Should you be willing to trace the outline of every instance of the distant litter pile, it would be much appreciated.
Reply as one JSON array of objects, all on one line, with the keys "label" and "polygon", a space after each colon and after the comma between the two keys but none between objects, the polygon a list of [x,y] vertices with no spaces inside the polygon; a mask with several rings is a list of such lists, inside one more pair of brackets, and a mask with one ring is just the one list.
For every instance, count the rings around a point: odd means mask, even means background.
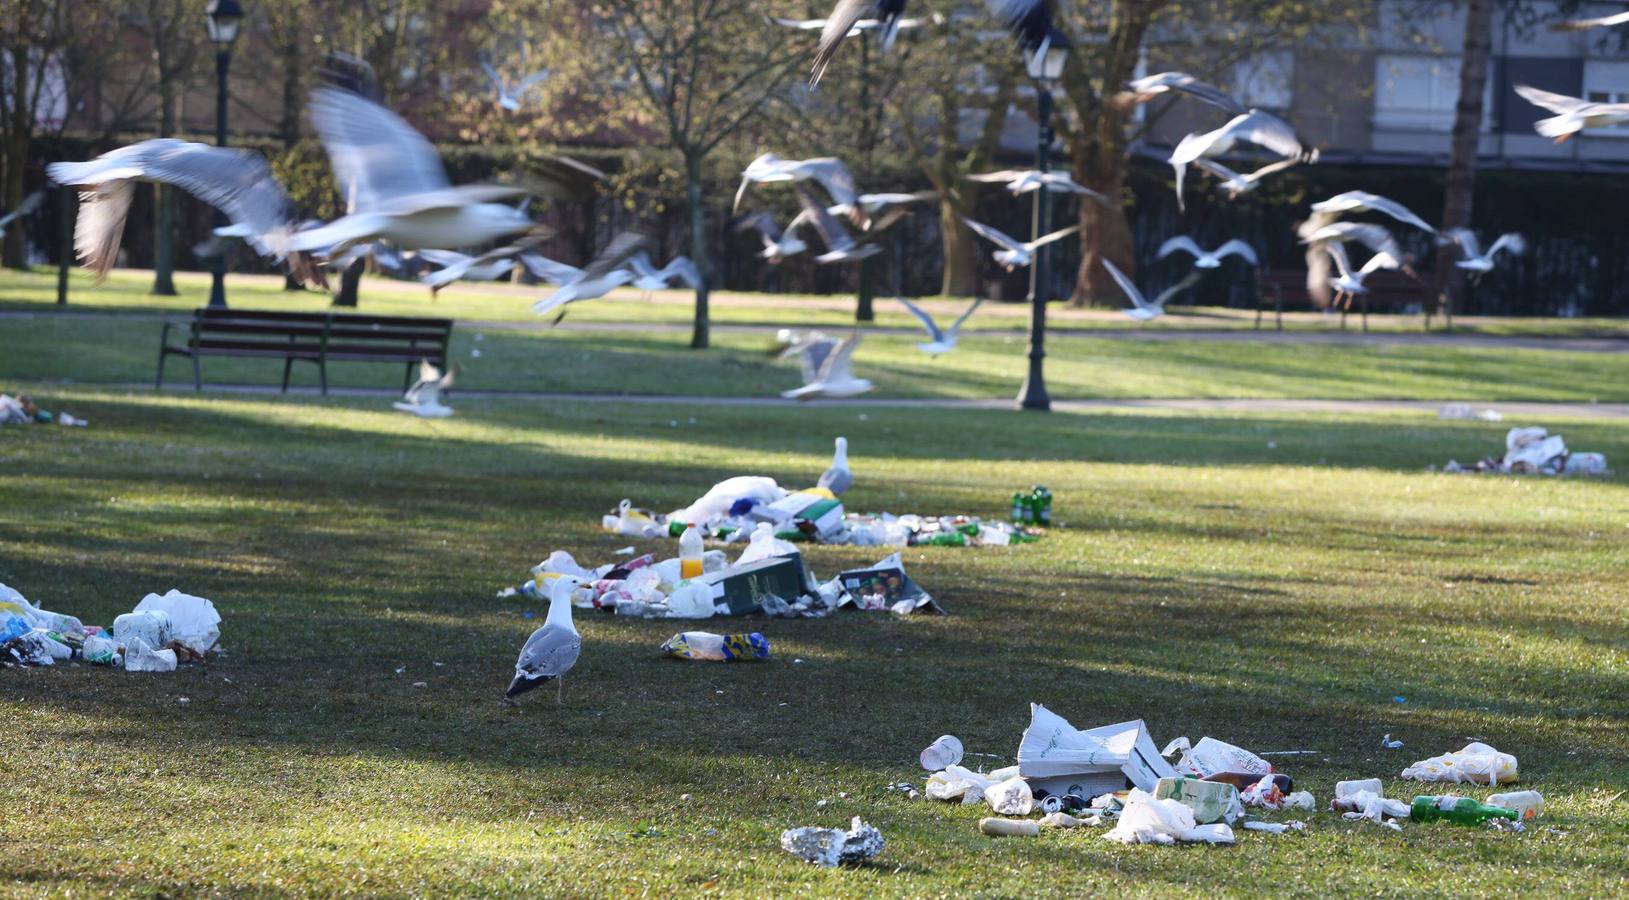
[{"label": "distant litter pile", "polygon": [[16,396],[0,393],[0,425],[23,424],[55,424],[66,426],[84,427],[88,424],[86,420],[78,418],[67,412],[54,413],[39,407],[29,395],[21,394]]},{"label": "distant litter pile", "polygon": [[37,608],[15,590],[0,583],[0,666],[42,666],[80,662],[135,671],[173,672],[180,662],[201,662],[219,643],[221,618],[210,600],[173,590],[163,595],[149,594],[129,613],[116,617],[111,627],[87,626],[74,617]]},{"label": "distant litter pile", "polygon": [[1560,435],[1551,435],[1544,427],[1516,427],[1507,432],[1505,454],[1500,458],[1486,457],[1472,465],[1464,465],[1452,459],[1440,471],[1450,474],[1473,473],[1528,474],[1575,476],[1579,475],[1594,476],[1610,474],[1605,455],[1593,452],[1574,452],[1569,449]]}]

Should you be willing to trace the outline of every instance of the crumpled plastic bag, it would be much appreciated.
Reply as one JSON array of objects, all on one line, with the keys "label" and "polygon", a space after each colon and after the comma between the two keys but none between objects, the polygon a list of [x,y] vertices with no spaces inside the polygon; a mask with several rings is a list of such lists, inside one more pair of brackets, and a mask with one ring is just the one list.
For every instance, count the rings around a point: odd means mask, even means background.
[{"label": "crumpled plastic bag", "polygon": [[173,626],[166,611],[158,609],[148,609],[121,615],[114,619],[111,630],[114,640],[129,647],[133,642],[138,640],[150,647],[161,647],[170,641],[173,635]]},{"label": "crumpled plastic bag", "polygon": [[863,822],[857,815],[851,821],[850,830],[808,826],[789,829],[782,832],[780,843],[784,850],[808,862],[825,867],[859,863],[874,857],[883,849],[884,840],[879,830]]},{"label": "crumpled plastic bag", "polygon": [[1518,762],[1516,756],[1500,752],[1486,743],[1472,742],[1460,750],[1416,762],[1401,772],[1401,778],[1429,782],[1473,783],[1490,785],[1515,783],[1518,779]]},{"label": "crumpled plastic bag", "polygon": [[1128,795],[1115,827],[1103,835],[1104,839],[1130,844],[1147,843],[1167,845],[1180,841],[1187,842],[1233,843],[1235,839],[1232,828],[1222,823],[1200,826],[1196,824],[1193,812],[1188,806],[1175,799],[1157,799],[1140,789],[1133,788]]},{"label": "crumpled plastic bag", "polygon": [[1160,753],[1167,757],[1179,752],[1183,755],[1173,766],[1180,773],[1202,777],[1229,772],[1238,772],[1260,775],[1272,774],[1275,770],[1266,760],[1244,749],[1210,737],[1204,737],[1196,744],[1191,744],[1185,736],[1170,741]]},{"label": "crumpled plastic bag", "polygon": [[[140,613],[157,610],[167,615],[171,625],[170,638],[201,656],[213,649],[220,637],[221,618],[211,600],[170,589],[165,595],[149,594],[135,606],[135,612]],[[163,640],[150,646],[162,646],[170,641]]]},{"label": "crumpled plastic bag", "polygon": [[995,812],[1002,815],[1028,815],[1034,810],[1035,804],[1032,791],[1027,781],[1020,776],[1014,776],[987,787],[984,792],[984,798]]},{"label": "crumpled plastic bag", "polygon": [[3,641],[5,650],[3,658],[8,658],[12,662],[27,666],[52,666],[58,657],[57,648],[62,646],[50,638],[42,631],[30,629],[27,633]]},{"label": "crumpled plastic bag", "polygon": [[167,649],[155,651],[139,637],[133,639],[127,644],[125,656],[125,671],[160,672],[174,672],[177,667],[177,657],[174,650]]},{"label": "crumpled plastic bag", "polygon": [[930,798],[943,801],[959,801],[966,805],[983,802],[986,789],[996,782],[987,776],[958,765],[952,765],[928,777],[924,792]]},{"label": "crumpled plastic bag", "polygon": [[678,585],[667,599],[667,617],[695,619],[712,617],[716,613],[710,585],[694,582],[685,582]]},{"label": "crumpled plastic bag", "polygon": [[[0,582],[0,622],[11,616],[20,618],[34,628],[66,634],[83,635],[85,630],[80,620],[72,616],[55,613],[33,605],[19,592]],[[18,630],[14,637],[25,632]]]},{"label": "crumpled plastic bag", "polygon": [[688,507],[673,512],[669,518],[690,524],[704,525],[713,519],[728,517],[733,508],[744,501],[750,501],[751,505],[768,505],[783,499],[787,493],[774,479],[764,476],[736,476],[717,483]]},{"label": "crumpled plastic bag", "polygon": [[544,561],[532,569],[533,575],[547,573],[568,575],[586,580],[592,579],[592,573],[582,567],[569,552],[556,549]]},{"label": "crumpled plastic bag", "polygon": [[751,534],[748,546],[733,564],[738,567],[763,559],[799,553],[797,548],[789,542],[776,538],[774,526],[768,523],[758,523]]}]

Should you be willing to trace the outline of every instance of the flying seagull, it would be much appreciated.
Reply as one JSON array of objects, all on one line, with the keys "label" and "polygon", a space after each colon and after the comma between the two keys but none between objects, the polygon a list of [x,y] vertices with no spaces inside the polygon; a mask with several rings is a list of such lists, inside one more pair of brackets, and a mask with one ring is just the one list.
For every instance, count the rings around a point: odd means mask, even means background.
[{"label": "flying seagull", "polygon": [[1557,115],[1538,120],[1534,126],[1536,133],[1553,139],[1559,145],[1586,128],[1597,128],[1629,123],[1629,103],[1600,103],[1541,90],[1525,85],[1516,85],[1514,89],[1524,99]]},{"label": "flying seagull", "polygon": [[936,199],[938,195],[932,190],[912,193],[892,192],[858,194],[852,204],[834,204],[826,209],[833,215],[851,215],[855,207],[868,217],[878,213],[906,207],[921,201]]},{"label": "flying seagull", "polygon": [[848,215],[857,219],[862,212],[859,207],[859,194],[854,176],[842,161],[834,157],[823,157],[800,160],[786,160],[773,153],[765,153],[751,161],[745,169],[732,206],[732,212],[738,208],[750,184],[790,183],[813,179],[820,183],[836,206],[841,208],[835,215]]},{"label": "flying seagull", "polygon": [[846,437],[838,436],[834,443],[835,448],[831,465],[818,479],[817,486],[824,488],[836,495],[844,494],[852,485],[853,480],[851,471],[849,467],[847,451],[848,447]]},{"label": "flying seagull", "polygon": [[1134,103],[1146,103],[1164,94],[1172,92],[1180,92],[1222,109],[1234,116],[1249,112],[1246,107],[1226,92],[1187,73],[1171,71],[1136,79],[1126,84],[1126,90],[1117,99]]},{"label": "flying seagull", "polygon": [[921,323],[928,333],[931,341],[917,344],[918,348],[931,356],[937,356],[945,353],[954,348],[958,340],[961,327],[983,302],[984,298],[976,298],[964,313],[947,329],[941,329],[927,312],[904,297],[895,298]]},{"label": "flying seagull", "polygon": [[[537,315],[545,315],[570,303],[602,297],[614,289],[633,281],[636,275],[627,265],[634,256],[642,252],[648,252],[650,237],[637,232],[627,231],[618,234],[577,276],[566,283],[548,297],[534,304],[532,308]],[[555,320],[556,325],[565,313],[563,309]]]},{"label": "flying seagull", "polygon": [[1078,225],[1062,229],[1029,242],[1021,242],[990,226],[974,221],[963,216],[962,220],[977,234],[996,244],[1001,248],[992,253],[993,258],[1010,271],[1019,268],[1026,267],[1032,264],[1035,252],[1039,247],[1075,233],[1081,229]]},{"label": "flying seagull", "polygon": [[782,329],[777,332],[777,347],[770,352],[780,359],[797,356],[799,361],[801,377],[805,383],[812,383],[818,380],[820,370],[826,360],[837,347],[841,341],[817,330],[801,332],[790,329]]},{"label": "flying seagull", "polygon": [[815,257],[818,263],[856,262],[881,252],[881,247],[874,243],[858,243],[827,209],[816,201],[812,194],[799,184],[795,189],[803,210],[788,227],[788,232],[803,224],[812,225],[827,248],[826,252]]},{"label": "flying seagull", "polygon": [[1525,252],[1527,248],[1526,240],[1518,233],[1506,233],[1499,236],[1485,253],[1480,250],[1478,240],[1469,229],[1457,228],[1443,233],[1444,242],[1458,245],[1464,257],[1456,263],[1456,267],[1480,274],[1491,271],[1494,265],[1494,257],[1501,251],[1507,251],[1513,255],[1519,255]]},{"label": "flying seagull", "polygon": [[[1334,222],[1306,234],[1302,242],[1315,249],[1322,248],[1338,270],[1337,277],[1327,280],[1327,286],[1335,291],[1334,303],[1338,306],[1344,303],[1348,306],[1355,295],[1365,293],[1364,280],[1368,275],[1381,269],[1394,269],[1413,274],[1402,251],[1389,231],[1384,226],[1372,223]],[[1353,269],[1343,243],[1354,240],[1366,245],[1374,253],[1361,268]],[[1314,287],[1311,280],[1320,276],[1327,278],[1327,266],[1309,267],[1309,290]]]},{"label": "flying seagull", "polygon": [[292,205],[263,156],[246,150],[222,148],[172,139],[154,139],[116,149],[84,163],[56,162],[46,168],[55,183],[81,187],[80,204],[75,232],[75,250],[84,266],[94,272],[99,283],[115,262],[124,227],[138,180],[166,184],[181,188],[225,213],[257,252],[287,263],[293,275],[309,284],[322,279],[307,255],[291,245],[296,237]]},{"label": "flying seagull", "polygon": [[785,258],[799,254],[808,249],[807,244],[789,231],[783,232],[771,214],[767,212],[761,212],[738,219],[734,226],[736,232],[751,230],[758,232],[764,249],[757,255],[773,264],[778,264]]},{"label": "flying seagull", "polygon": [[1621,12],[1601,17],[1584,19],[1556,21],[1549,25],[1550,31],[1567,32],[1583,31],[1601,27],[1609,27],[1629,23],[1629,12]]},{"label": "flying seagull", "polygon": [[1044,188],[1050,192],[1065,192],[1088,196],[1102,203],[1108,202],[1104,195],[1076,183],[1067,173],[1057,172],[1043,173],[1037,170],[1006,170],[996,172],[966,175],[969,181],[1004,184],[1014,197]]},{"label": "flying seagull", "polygon": [[23,199],[16,209],[0,217],[0,238],[5,237],[7,225],[20,218],[31,214],[40,207],[44,199],[45,194],[43,190],[36,190]]},{"label": "flying seagull", "polygon": [[636,276],[632,283],[634,287],[646,293],[664,289],[676,280],[691,289],[698,289],[702,282],[700,271],[689,258],[684,256],[676,256],[660,269],[655,268],[647,253],[641,252],[631,257],[628,262],[628,266]]},{"label": "flying seagull", "polygon": [[798,388],[782,392],[783,398],[805,401],[818,397],[849,397],[870,391],[874,387],[871,381],[854,377],[851,367],[852,356],[860,341],[860,333],[857,327],[851,336],[843,340],[826,356],[812,380]]},{"label": "flying seagull", "polygon": [[1138,321],[1147,321],[1164,314],[1166,303],[1179,293],[1196,283],[1199,277],[1197,272],[1191,273],[1181,281],[1164,290],[1151,301],[1147,300],[1142,293],[1129,278],[1108,260],[1104,259],[1102,264],[1134,305],[1124,311],[1127,316]]},{"label": "flying seagull", "polygon": [[524,77],[511,88],[490,63],[483,59],[481,66],[496,90],[498,106],[510,112],[517,112],[520,108],[522,99],[551,76],[551,70],[546,68],[532,73]]},{"label": "flying seagull", "polygon": [[1203,157],[1216,157],[1225,154],[1241,141],[1261,146],[1285,159],[1300,162],[1315,162],[1319,151],[1306,145],[1287,122],[1269,113],[1258,110],[1251,110],[1238,115],[1222,126],[1211,131],[1186,135],[1178,144],[1169,159],[1174,170],[1179,207],[1183,205],[1183,183],[1186,166]]},{"label": "flying seagull", "polygon": [[546,279],[556,264],[537,254],[534,250],[543,239],[540,234],[525,240],[475,255],[440,249],[425,249],[417,252],[418,256],[442,268],[422,276],[420,280],[431,287],[432,295],[457,280],[490,281],[504,277],[513,271],[517,264],[522,265],[538,277]]},{"label": "flying seagull", "polygon": [[1235,199],[1256,189],[1267,175],[1298,165],[1300,160],[1292,158],[1284,159],[1273,162],[1247,173],[1236,172],[1218,162],[1204,157],[1194,159],[1194,165],[1220,179],[1223,190],[1227,192],[1229,199]]},{"label": "flying seagull", "polygon": [[579,658],[582,641],[572,621],[571,595],[582,582],[579,578],[562,574],[554,578],[549,590],[550,600],[548,613],[544,625],[534,631],[523,646],[515,667],[515,675],[505,693],[506,705],[515,705],[514,698],[551,680],[557,682],[557,704],[563,701],[563,675],[572,669]]},{"label": "flying seagull", "polygon": [[422,418],[444,418],[453,415],[453,409],[441,402],[441,393],[451,386],[460,370],[455,361],[444,374],[425,358],[421,362],[419,379],[405,392],[402,400],[392,403],[395,409],[413,414]]},{"label": "flying seagull", "polygon": [[354,243],[384,239],[404,250],[461,248],[477,245],[535,228],[526,212],[494,201],[527,193],[525,188],[495,184],[451,186],[439,156],[427,140],[393,112],[353,92],[320,86],[311,93],[310,116],[330,159],[338,183],[348,202],[348,214],[326,225],[297,233],[292,241],[296,249],[335,253]]},{"label": "flying seagull", "polygon": [[851,33],[862,19],[876,19],[883,49],[891,49],[904,20],[906,0],[839,0],[822,26],[811,74],[810,87],[817,85],[842,41]]},{"label": "flying seagull", "polygon": [[1202,269],[1213,269],[1221,267],[1221,259],[1230,255],[1239,256],[1254,266],[1259,264],[1257,256],[1250,244],[1238,239],[1229,240],[1213,251],[1205,251],[1189,237],[1179,235],[1169,239],[1162,244],[1157,253],[1157,258],[1164,259],[1176,252],[1187,252],[1195,258],[1195,267]]},{"label": "flying seagull", "polygon": [[1437,230],[1400,203],[1374,194],[1362,191],[1348,191],[1312,205],[1311,209],[1317,213],[1337,214],[1346,212],[1368,210],[1384,214],[1398,221],[1415,227],[1435,235]]}]

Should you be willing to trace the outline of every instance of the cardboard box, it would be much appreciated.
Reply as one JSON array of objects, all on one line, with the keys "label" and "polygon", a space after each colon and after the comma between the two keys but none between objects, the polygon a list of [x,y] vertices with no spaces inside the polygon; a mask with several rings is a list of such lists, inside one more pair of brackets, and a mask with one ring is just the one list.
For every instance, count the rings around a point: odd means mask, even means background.
[{"label": "cardboard box", "polygon": [[1020,773],[1034,785],[1058,778],[1085,783],[1101,779],[1123,780],[1151,793],[1160,779],[1177,775],[1172,766],[1160,755],[1142,720],[1133,720],[1083,731],[1076,729],[1060,716],[1038,704],[1032,704],[1032,721],[1022,738],[1018,755]]},{"label": "cardboard box", "polygon": [[691,580],[711,586],[715,605],[721,603],[728,605],[730,615],[747,615],[761,611],[763,597],[774,595],[793,603],[807,591],[808,584],[804,563],[800,554],[773,557],[703,575]]},{"label": "cardboard box", "polygon": [[928,612],[944,614],[943,610],[931,596],[911,579],[904,571],[900,553],[894,553],[870,567],[843,571],[838,576],[839,582],[847,596],[846,601],[863,610],[890,610],[903,613],[912,612]]}]

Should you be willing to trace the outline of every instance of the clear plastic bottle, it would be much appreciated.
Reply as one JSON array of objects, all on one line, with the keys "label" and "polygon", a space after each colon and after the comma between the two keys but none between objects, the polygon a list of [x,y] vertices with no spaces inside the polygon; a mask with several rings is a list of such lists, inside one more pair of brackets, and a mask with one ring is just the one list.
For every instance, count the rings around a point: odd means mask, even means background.
[{"label": "clear plastic bottle", "polygon": [[680,572],[681,579],[689,579],[701,576],[704,571],[703,555],[704,549],[702,536],[699,528],[693,525],[687,527],[680,537],[679,544]]},{"label": "clear plastic bottle", "polygon": [[1488,805],[1514,810],[1519,814],[1522,820],[1532,819],[1544,812],[1545,804],[1543,796],[1537,791],[1528,790],[1515,792],[1495,794],[1485,800]]}]

